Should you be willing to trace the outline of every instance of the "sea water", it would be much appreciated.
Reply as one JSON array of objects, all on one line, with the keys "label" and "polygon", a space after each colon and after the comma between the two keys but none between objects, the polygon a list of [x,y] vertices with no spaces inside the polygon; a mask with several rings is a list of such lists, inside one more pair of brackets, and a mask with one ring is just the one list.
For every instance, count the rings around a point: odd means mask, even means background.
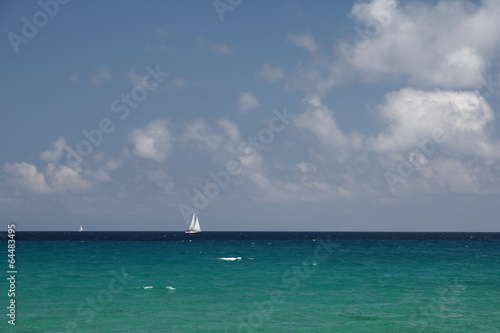
[{"label": "sea water", "polygon": [[[349,237],[331,233],[273,233],[249,234],[205,233],[198,235],[169,234],[166,241],[161,233],[142,234],[123,238],[123,234],[83,233],[46,235],[39,241],[35,232],[16,242],[16,326],[8,324],[8,281],[2,278],[0,288],[3,312],[0,332],[299,332],[500,332],[500,237],[436,237],[429,234],[418,237],[358,235]],[[5,239],[0,245],[4,253],[5,273],[7,269],[7,248]]]}]

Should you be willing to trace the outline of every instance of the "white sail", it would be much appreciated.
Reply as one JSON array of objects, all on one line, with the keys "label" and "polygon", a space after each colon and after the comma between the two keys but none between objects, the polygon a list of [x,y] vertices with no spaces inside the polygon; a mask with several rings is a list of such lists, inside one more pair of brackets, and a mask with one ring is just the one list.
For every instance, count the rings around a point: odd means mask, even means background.
[{"label": "white sail", "polygon": [[81,226],[80,225],[78,230],[79,232],[83,231],[83,227]]},{"label": "white sail", "polygon": [[201,232],[201,229],[198,218],[199,217],[195,216],[195,223],[192,229],[193,230],[199,232]]},{"label": "white sail", "polygon": [[193,213],[192,219],[189,227],[186,231],[186,233],[197,233],[201,232],[201,228],[196,213]]}]

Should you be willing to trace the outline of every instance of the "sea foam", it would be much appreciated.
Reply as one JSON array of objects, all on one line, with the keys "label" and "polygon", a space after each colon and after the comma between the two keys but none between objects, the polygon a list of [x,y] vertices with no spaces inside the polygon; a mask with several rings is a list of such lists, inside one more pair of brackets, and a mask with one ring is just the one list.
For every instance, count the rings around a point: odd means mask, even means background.
[{"label": "sea foam", "polygon": [[231,261],[240,260],[243,258],[239,257],[223,257],[219,258],[216,258],[220,260]]}]

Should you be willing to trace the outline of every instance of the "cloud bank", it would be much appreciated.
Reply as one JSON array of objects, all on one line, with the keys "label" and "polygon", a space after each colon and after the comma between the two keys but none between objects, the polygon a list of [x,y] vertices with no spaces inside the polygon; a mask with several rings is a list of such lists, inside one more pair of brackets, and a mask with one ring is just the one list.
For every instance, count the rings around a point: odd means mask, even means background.
[{"label": "cloud bank", "polygon": [[[61,163],[67,145],[64,138],[60,138],[47,150],[41,153],[39,163],[14,162],[3,165],[3,171],[16,186],[38,194],[91,191],[103,184],[115,181],[114,172],[129,162],[148,162],[139,169],[152,181],[164,180],[170,190],[173,186],[166,168],[176,165],[186,151],[196,152],[194,164],[209,164],[223,169],[227,162],[233,160],[238,163],[240,172],[231,179],[232,184],[253,199],[280,202],[294,202],[366,197],[381,198],[418,193],[462,193],[485,194],[500,193],[500,143],[494,131],[495,111],[480,90],[495,68],[500,40],[500,1],[486,0],[478,3],[469,1],[403,2],[392,0],[374,0],[354,3],[350,15],[354,24],[352,36],[342,39],[335,45],[320,45],[312,35],[290,33],[283,37],[283,41],[304,49],[304,59],[292,68],[286,68],[285,64],[264,62],[255,72],[255,77],[265,84],[281,85],[284,91],[299,91],[303,99],[300,105],[294,106],[295,116],[290,125],[275,131],[266,123],[274,114],[252,92],[246,91],[236,96],[238,113],[253,116],[252,109],[262,108],[258,121],[263,126],[255,133],[246,133],[250,129],[229,118],[205,118],[187,119],[184,123],[163,117],[128,132],[123,155],[98,159],[92,157],[78,168],[71,168]],[[327,103],[330,92],[352,83],[389,84],[396,89],[381,93],[377,102],[368,106],[377,125],[371,132],[355,129],[345,130],[337,119],[338,114],[352,110],[335,110]],[[261,149],[241,146],[242,142],[250,142],[250,137],[259,138],[259,133],[267,133],[268,143]],[[219,54],[231,54],[235,50],[224,43],[215,44],[204,41],[202,45]],[[142,79],[131,70],[127,76],[133,85]],[[177,182],[191,185],[189,175]],[[100,82],[106,82],[106,75],[101,73]],[[188,85],[180,81],[178,86]]]}]

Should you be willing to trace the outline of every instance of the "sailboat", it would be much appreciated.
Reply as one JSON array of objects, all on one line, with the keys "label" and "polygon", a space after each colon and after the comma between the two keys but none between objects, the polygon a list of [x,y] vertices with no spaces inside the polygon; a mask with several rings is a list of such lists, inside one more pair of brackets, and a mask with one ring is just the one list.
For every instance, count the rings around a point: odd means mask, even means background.
[{"label": "sailboat", "polygon": [[187,234],[194,234],[199,233],[201,232],[201,228],[196,213],[193,213],[191,222],[189,228],[184,232]]},{"label": "sailboat", "polygon": [[80,224],[78,231],[77,229],[78,232],[82,232],[83,230],[83,228]]}]

